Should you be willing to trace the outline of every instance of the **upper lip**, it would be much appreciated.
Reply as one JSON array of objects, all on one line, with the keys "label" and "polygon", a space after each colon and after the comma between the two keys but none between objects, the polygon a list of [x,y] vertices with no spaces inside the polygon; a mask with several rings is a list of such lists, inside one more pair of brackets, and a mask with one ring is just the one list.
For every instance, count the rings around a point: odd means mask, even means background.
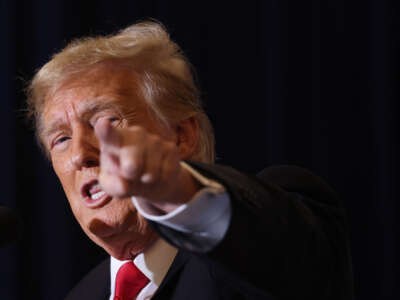
[{"label": "upper lip", "polygon": [[85,205],[91,208],[95,208],[103,206],[111,200],[110,196],[106,195],[107,197],[102,196],[98,199],[94,201],[92,201],[91,194],[97,192],[102,191],[101,187],[99,185],[99,189],[93,190],[90,194],[90,190],[92,186],[100,184],[99,183],[97,179],[91,179],[82,185],[80,190],[82,198],[83,198]]},{"label": "upper lip", "polygon": [[96,184],[98,181],[97,179],[93,179],[83,184],[81,188],[81,194],[83,198],[90,197],[90,195],[89,190],[91,186]]}]

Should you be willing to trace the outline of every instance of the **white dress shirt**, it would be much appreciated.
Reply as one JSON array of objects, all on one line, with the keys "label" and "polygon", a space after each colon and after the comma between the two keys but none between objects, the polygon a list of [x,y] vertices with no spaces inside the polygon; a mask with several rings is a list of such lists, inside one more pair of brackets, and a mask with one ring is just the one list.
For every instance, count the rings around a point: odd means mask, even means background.
[{"label": "white dress shirt", "polygon": [[[177,249],[160,238],[159,238],[144,252],[136,256],[133,262],[136,266],[150,281],[140,292],[137,296],[135,300],[146,300],[151,298],[160,285],[173,261],[177,253]],[[113,300],[115,291],[115,286],[116,276],[120,267],[128,261],[121,261],[111,257],[111,293],[110,300]]]},{"label": "white dress shirt", "polygon": [[[218,244],[223,238],[229,226],[231,215],[231,205],[229,196],[224,187],[220,184],[205,177],[184,162],[181,162],[182,167],[189,171],[192,175],[203,187],[189,202],[180,206],[170,213],[160,216],[151,215],[145,212],[140,206],[134,197],[131,198],[138,211],[147,219],[171,228],[175,230],[187,233],[194,236],[198,236],[209,245],[214,246]],[[178,250],[160,238],[147,250],[136,257],[133,262],[150,280],[150,281],[137,296],[136,300],[150,299],[160,285],[175,257]],[[111,293],[110,300],[113,300],[115,289],[115,278],[120,266],[127,261],[119,261],[111,256]]]}]

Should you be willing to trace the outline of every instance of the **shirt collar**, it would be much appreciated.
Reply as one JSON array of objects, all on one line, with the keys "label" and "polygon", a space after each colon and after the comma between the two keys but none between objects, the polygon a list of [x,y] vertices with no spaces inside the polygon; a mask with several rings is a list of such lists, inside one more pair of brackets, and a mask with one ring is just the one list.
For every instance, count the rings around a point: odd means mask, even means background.
[{"label": "shirt collar", "polygon": [[[152,283],[159,287],[166,274],[170,267],[176,255],[178,250],[174,247],[162,239],[158,238],[145,252],[139,254],[134,258],[133,262],[145,276],[149,278]],[[128,260],[121,261],[111,256],[111,292],[113,293],[115,286],[115,281],[117,273],[119,269],[124,263],[130,261]]]}]

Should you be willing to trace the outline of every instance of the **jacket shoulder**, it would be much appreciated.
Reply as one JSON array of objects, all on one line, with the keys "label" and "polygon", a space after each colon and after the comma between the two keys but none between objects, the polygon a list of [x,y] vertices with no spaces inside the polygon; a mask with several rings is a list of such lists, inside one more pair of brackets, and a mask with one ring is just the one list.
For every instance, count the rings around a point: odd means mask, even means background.
[{"label": "jacket shoulder", "polygon": [[339,196],[331,186],[324,180],[309,170],[298,166],[284,165],[280,165],[278,166],[273,166],[266,168],[257,174],[257,176],[261,181],[270,183],[280,187],[284,190],[290,192],[295,192],[309,197],[314,199],[318,199],[327,204],[338,204],[339,200]]},{"label": "jacket shoulder", "polygon": [[282,165],[272,166],[265,168],[256,175],[242,173],[230,167],[221,165],[200,163],[196,162],[189,162],[191,165],[210,178],[218,181],[227,187],[230,191],[243,191],[239,194],[246,194],[250,202],[255,194],[263,194],[262,191],[265,187],[272,189],[278,188],[286,192],[299,194],[308,198],[314,199],[325,204],[341,207],[340,198],[333,188],[324,180],[309,170],[301,167],[289,165]]},{"label": "jacket shoulder", "polygon": [[105,300],[109,298],[110,292],[109,290],[110,286],[110,260],[111,259],[107,258],[98,265],[87,274],[69,293],[64,300],[76,300],[80,299],[91,300]]}]

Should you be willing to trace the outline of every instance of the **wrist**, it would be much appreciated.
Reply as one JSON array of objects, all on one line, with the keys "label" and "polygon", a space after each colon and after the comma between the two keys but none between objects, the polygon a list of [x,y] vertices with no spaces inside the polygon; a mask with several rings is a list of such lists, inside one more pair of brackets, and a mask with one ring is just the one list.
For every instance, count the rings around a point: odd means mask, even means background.
[{"label": "wrist", "polygon": [[168,193],[161,195],[162,198],[157,200],[153,199],[148,199],[141,197],[135,197],[137,202],[140,206],[146,213],[159,216],[170,213],[180,206],[190,201],[194,196],[203,186],[194,178],[190,172],[183,168],[182,168],[178,176],[177,183],[172,186],[173,189]]}]

